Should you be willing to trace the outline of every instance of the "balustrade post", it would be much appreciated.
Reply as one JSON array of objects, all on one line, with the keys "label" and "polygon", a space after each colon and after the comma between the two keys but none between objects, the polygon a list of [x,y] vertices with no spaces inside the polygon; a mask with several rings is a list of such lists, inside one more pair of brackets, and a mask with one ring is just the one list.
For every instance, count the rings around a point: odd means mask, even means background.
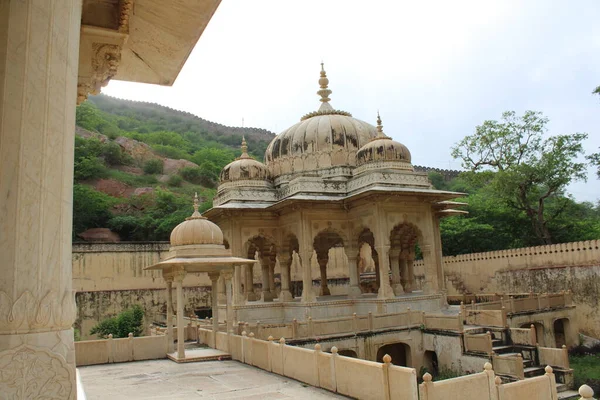
[{"label": "balustrade post", "polygon": [[383,357],[383,366],[382,364],[383,375],[384,395],[385,400],[390,400],[391,398],[390,384],[389,375],[389,370],[392,359],[390,355],[386,354]]},{"label": "balustrade post", "polygon": [[596,400],[593,398],[594,394],[594,393],[593,389],[589,386],[585,384],[579,388],[578,392],[580,396],[581,396],[579,400]]}]

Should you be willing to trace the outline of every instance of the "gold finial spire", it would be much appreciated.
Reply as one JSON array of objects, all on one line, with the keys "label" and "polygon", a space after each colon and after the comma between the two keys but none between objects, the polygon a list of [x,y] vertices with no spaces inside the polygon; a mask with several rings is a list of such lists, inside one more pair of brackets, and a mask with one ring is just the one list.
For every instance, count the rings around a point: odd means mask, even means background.
[{"label": "gold finial spire", "polygon": [[379,110],[377,113],[377,128],[376,126],[377,132],[377,136],[372,140],[376,139],[380,139],[383,138],[390,139],[383,131],[383,127],[381,118],[380,117]]},{"label": "gold finial spire", "polygon": [[204,219],[206,218],[202,216],[199,211],[199,200],[197,192],[195,192],[193,204],[194,211],[191,217],[186,218],[186,220],[195,219]]},{"label": "gold finial spire", "polygon": [[247,143],[245,139],[245,135],[243,135],[242,140],[241,149],[242,153],[240,157],[238,158],[242,159],[246,158],[250,158],[247,151],[248,151],[248,148]]},{"label": "gold finial spire", "polygon": [[328,87],[329,81],[327,77],[326,72],[324,69],[324,64],[325,63],[321,62],[321,69],[319,82],[320,90],[316,93],[321,96],[321,100],[322,104],[319,109],[320,111],[325,110],[332,110],[331,104],[330,106],[328,102],[331,100],[329,96],[332,92]]}]

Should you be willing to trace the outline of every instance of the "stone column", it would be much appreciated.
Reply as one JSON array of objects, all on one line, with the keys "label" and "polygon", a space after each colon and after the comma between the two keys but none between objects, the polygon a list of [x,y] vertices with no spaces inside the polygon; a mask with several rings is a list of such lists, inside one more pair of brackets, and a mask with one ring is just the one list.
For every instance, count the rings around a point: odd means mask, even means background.
[{"label": "stone column", "polygon": [[227,329],[228,334],[233,328],[233,324],[234,318],[232,304],[232,271],[226,271],[221,273],[222,277],[225,282],[226,290],[226,323]]},{"label": "stone column", "polygon": [[275,264],[271,261],[273,260],[269,259],[268,275],[269,281],[269,290],[273,299],[277,297],[276,295],[275,284],[274,276]]},{"label": "stone column", "polygon": [[415,254],[414,252],[410,252],[406,258],[407,284],[405,287],[405,292],[407,293],[411,293],[415,290],[416,284],[415,286],[414,269],[414,262]]},{"label": "stone column", "polygon": [[172,284],[174,278],[170,277],[165,278],[166,282],[167,311],[166,323],[167,325],[167,335],[168,345],[167,352],[170,353],[174,352],[173,346],[174,342],[173,333],[173,316],[172,293]]},{"label": "stone column", "polygon": [[349,282],[348,298],[356,298],[361,296],[362,292],[360,288],[358,278],[359,280],[359,275],[357,261],[357,256],[351,256],[346,256],[348,264]]},{"label": "stone column", "polygon": [[395,297],[404,293],[403,288],[401,284],[401,277],[399,259],[399,255],[398,251],[390,251],[390,258],[392,277],[392,287]]},{"label": "stone column", "polygon": [[[0,393],[8,398],[74,398],[76,394],[73,331],[76,310],[72,279],[71,247],[73,195],[73,156],[80,28],[82,0],[21,0],[0,2],[0,367],[7,374],[0,374]],[[17,386],[13,385],[15,376],[23,379]],[[26,394],[16,391],[26,386]],[[45,384],[49,378],[53,385]]]},{"label": "stone column", "polygon": [[321,280],[320,289],[320,293],[319,291],[320,296],[326,296],[331,295],[327,282],[327,273],[326,269],[328,262],[328,257],[324,257],[322,258],[318,258],[317,260],[319,265],[320,271]]},{"label": "stone column", "polygon": [[271,302],[273,299],[270,289],[269,278],[270,273],[269,272],[270,268],[268,264],[266,259],[262,258],[261,261],[261,269],[262,291],[262,301],[267,302]]},{"label": "stone column", "polygon": [[388,253],[389,251],[389,246],[378,246],[377,249],[379,261],[380,281],[379,289],[378,294],[378,298],[382,299],[386,299],[394,297],[394,293],[390,284],[389,272],[390,274],[389,257]]},{"label": "stone column", "polygon": [[409,255],[405,251],[401,251],[399,257],[399,264],[401,284],[405,293],[411,293],[412,289],[409,284],[409,277],[407,260]]},{"label": "stone column", "polygon": [[185,271],[175,276],[176,291],[177,297],[177,359],[185,359],[185,335],[184,312],[184,303],[183,290],[182,283],[185,276]]},{"label": "stone column", "polygon": [[245,272],[245,296],[247,301],[254,301],[256,300],[256,296],[254,292],[253,269],[254,265],[255,264],[251,263],[246,265]]},{"label": "stone column", "polygon": [[281,274],[280,273],[281,281],[281,286],[280,301],[285,302],[292,301],[293,297],[290,291],[289,283],[290,281],[289,277],[290,277],[290,265],[291,260],[289,258],[285,258],[279,261]]},{"label": "stone column", "polygon": [[[298,257],[298,262],[302,263],[301,264],[303,281],[303,288],[301,300],[303,303],[307,303],[316,301],[316,298],[312,289],[311,257],[311,253],[310,251],[303,252],[302,258],[300,261],[298,254],[294,250],[293,257]],[[316,257],[316,253],[314,251],[312,255]]]},{"label": "stone column", "polygon": [[213,328],[214,337],[213,348],[216,348],[216,335],[218,331],[218,288],[219,272],[212,272],[208,274],[211,281],[211,286],[212,288],[211,295],[212,315],[213,323],[212,330]]},{"label": "stone column", "polygon": [[[428,294],[436,293],[439,291],[439,287],[437,273],[437,268],[432,252],[432,245],[422,245],[421,249],[423,256],[424,267],[425,273],[425,285],[424,292]],[[409,271],[412,270],[412,262],[409,269]],[[412,278],[414,281],[414,272]]]},{"label": "stone column", "polygon": [[224,279],[221,276],[218,281],[218,304],[226,304],[226,300],[225,283]]},{"label": "stone column", "polygon": [[238,305],[243,304],[244,300],[244,294],[242,288],[242,267],[243,266],[239,265],[234,266],[233,285],[233,304]]}]

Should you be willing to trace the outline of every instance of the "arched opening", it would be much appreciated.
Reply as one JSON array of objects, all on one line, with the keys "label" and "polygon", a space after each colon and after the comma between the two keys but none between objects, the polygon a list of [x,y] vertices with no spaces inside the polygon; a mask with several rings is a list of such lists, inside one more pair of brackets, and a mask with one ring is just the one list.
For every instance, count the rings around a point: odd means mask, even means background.
[{"label": "arched opening", "polygon": [[280,251],[277,256],[280,267],[280,276],[281,288],[280,301],[291,301],[295,296],[299,296],[301,294],[299,285],[292,285],[293,276],[301,276],[301,266],[299,262],[294,262],[294,258],[298,259],[299,247],[299,242],[297,238],[293,233],[285,235]]},{"label": "arched opening", "polygon": [[535,329],[536,341],[537,344],[541,346],[545,346],[544,331],[544,327],[542,323],[538,322],[529,322],[520,325],[520,328],[526,329],[530,329],[531,325],[533,325]]},{"label": "arched opening", "polygon": [[439,374],[439,370],[438,359],[437,354],[433,351],[425,351],[424,356],[424,367],[427,371],[428,372],[436,378]]},{"label": "arched opening", "polygon": [[331,229],[326,229],[316,235],[313,242],[313,248],[317,257],[317,262],[319,266],[321,279],[320,292],[318,293],[322,296],[332,295],[327,283],[327,264],[329,260],[329,250],[333,248],[344,248],[344,242],[340,234]]},{"label": "arched opening", "polygon": [[390,355],[392,364],[399,366],[410,366],[412,362],[411,357],[410,346],[404,343],[394,343],[381,346],[377,352],[377,362],[383,362],[383,358],[385,354]]},{"label": "arched opening", "polygon": [[379,286],[379,265],[378,254],[375,249],[373,233],[367,228],[364,228],[360,233],[358,237],[357,279],[363,293],[377,293]]},{"label": "arched opening", "polygon": [[569,320],[565,318],[561,318],[563,319],[558,319],[554,321],[553,326],[556,347],[559,348],[563,346],[563,345],[567,345],[567,335],[569,324]]},{"label": "arched opening", "polygon": [[338,355],[348,357],[354,358],[358,358],[357,354],[354,350],[348,349],[343,349],[345,350],[340,350],[338,351]]},{"label": "arched opening", "polygon": [[392,274],[392,286],[395,295],[406,293],[411,293],[416,289],[413,266],[417,252],[417,245],[421,235],[419,229],[414,225],[410,223],[402,223],[395,226],[390,233],[390,266]]},{"label": "arched opening", "polygon": [[261,273],[261,292],[260,299],[267,302],[272,301],[277,295],[275,289],[274,272],[276,260],[277,252],[276,246],[274,240],[268,237],[260,235],[249,238],[245,246],[246,250],[244,255],[248,258],[255,259],[259,262],[253,264],[247,264],[245,271],[245,291],[248,301],[258,300],[259,296],[254,293],[254,266],[260,267]]}]

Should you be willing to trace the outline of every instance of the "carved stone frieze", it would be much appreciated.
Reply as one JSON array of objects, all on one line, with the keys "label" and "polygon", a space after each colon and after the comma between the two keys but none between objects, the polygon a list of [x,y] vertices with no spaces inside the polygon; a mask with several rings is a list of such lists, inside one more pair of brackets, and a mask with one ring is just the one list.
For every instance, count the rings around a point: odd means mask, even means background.
[{"label": "carved stone frieze", "polygon": [[30,291],[25,291],[14,299],[5,292],[0,290],[0,332],[3,333],[13,334],[23,332],[28,333],[59,329],[70,329],[76,317],[75,291],[67,292],[60,298],[55,291],[49,291],[44,296],[38,297],[34,296]]},{"label": "carved stone frieze", "polygon": [[48,350],[28,345],[22,345],[16,348],[0,352],[0,394],[2,398],[19,400],[24,399],[42,399],[55,400],[71,399],[75,398],[74,375],[73,368],[69,366],[63,357]]}]

